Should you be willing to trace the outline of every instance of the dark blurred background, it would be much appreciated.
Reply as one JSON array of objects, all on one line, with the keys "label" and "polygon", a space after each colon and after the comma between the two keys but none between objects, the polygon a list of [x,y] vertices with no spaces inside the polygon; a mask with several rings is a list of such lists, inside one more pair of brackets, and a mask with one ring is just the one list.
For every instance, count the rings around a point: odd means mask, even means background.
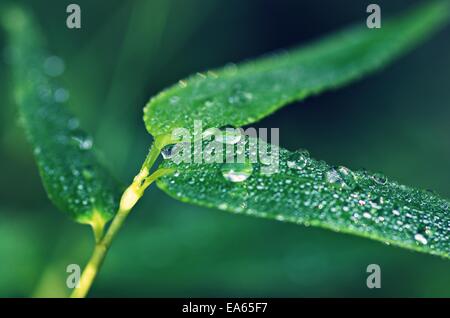
[{"label": "dark blurred background", "polygon": [[[130,181],[140,166],[151,140],[142,122],[142,108],[152,95],[191,73],[255,57],[264,53],[305,43],[351,23],[365,23],[367,1],[172,0],[96,1],[82,0],[72,1],[16,1],[32,8],[47,38],[49,51],[65,59],[66,70],[62,78],[70,94],[69,107],[81,118],[82,126],[93,134],[110,167],[124,183]],[[153,186],[134,211],[114,243],[90,296],[253,296],[324,297],[371,296],[438,297],[450,296],[450,262],[439,258],[384,245],[373,241],[318,229],[231,214],[183,204],[170,198]],[[314,157],[336,164],[382,172],[402,183],[435,190],[445,197],[450,198],[450,86],[450,28],[446,28],[420,47],[384,70],[337,91],[332,91],[287,107],[256,125],[263,127],[280,127],[281,145],[289,149],[307,148]],[[30,149],[17,122],[16,108],[12,101],[11,73],[2,58],[0,68],[0,296],[66,296],[69,292],[65,285],[67,264],[75,263],[84,266],[91,252],[93,240],[90,228],[72,222],[50,204],[42,187]],[[66,28],[66,6],[73,1],[82,7],[82,27],[79,31]],[[372,263],[380,264],[382,272],[382,289],[372,291],[366,287],[366,266]],[[418,1],[380,1],[383,19],[406,9]],[[5,35],[0,32],[0,49],[5,47]]]}]

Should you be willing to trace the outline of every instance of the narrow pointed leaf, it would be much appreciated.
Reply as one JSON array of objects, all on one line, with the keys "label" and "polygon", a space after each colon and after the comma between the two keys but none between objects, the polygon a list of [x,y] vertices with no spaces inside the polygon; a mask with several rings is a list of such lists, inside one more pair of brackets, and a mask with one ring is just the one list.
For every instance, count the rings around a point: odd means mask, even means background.
[{"label": "narrow pointed leaf", "polygon": [[449,1],[428,1],[423,5],[415,8],[396,18],[383,20],[381,29],[368,29],[364,21],[312,44],[289,51],[238,65],[233,65],[220,69],[189,77],[151,99],[145,109],[144,120],[148,131],[155,136],[170,134],[175,127],[182,127],[192,129],[194,119],[202,119],[204,128],[221,127],[228,125],[238,127],[258,121],[280,108],[292,102],[301,100],[311,95],[349,83],[385,65],[417,45],[447,22],[450,10]]},{"label": "narrow pointed leaf", "polygon": [[117,209],[120,188],[117,182],[108,172],[99,161],[95,152],[92,138],[79,128],[78,119],[71,115],[63,101],[65,92],[55,77],[61,72],[62,67],[61,60],[55,57],[50,57],[43,48],[43,42],[37,26],[26,12],[17,8],[10,8],[2,12],[2,22],[7,32],[9,42],[8,57],[14,77],[15,98],[19,108],[20,119],[25,129],[29,140],[33,147],[36,160],[42,180],[49,197],[58,208],[67,213],[78,222],[92,225],[97,233],[101,232],[104,224],[111,219]]},{"label": "narrow pointed leaf", "polygon": [[[280,148],[279,167],[262,164],[260,160],[247,161],[243,164],[229,163],[177,163],[168,159],[161,163],[163,167],[174,169],[174,173],[157,180],[158,187],[176,199],[189,203],[247,215],[326,228],[339,232],[348,233],[373,239],[397,246],[450,258],[450,217],[449,202],[432,192],[415,189],[398,183],[379,174],[373,174],[366,171],[352,171],[345,167],[333,167],[323,162],[310,158],[306,151],[292,152]],[[246,145],[246,158],[252,158],[249,145]]]}]

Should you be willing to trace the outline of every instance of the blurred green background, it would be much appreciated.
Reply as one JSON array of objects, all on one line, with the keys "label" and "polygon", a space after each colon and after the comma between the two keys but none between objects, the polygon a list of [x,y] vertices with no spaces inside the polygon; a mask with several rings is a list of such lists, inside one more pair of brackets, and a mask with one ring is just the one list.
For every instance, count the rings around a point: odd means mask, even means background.
[{"label": "blurred green background", "polygon": [[[191,73],[255,57],[263,53],[304,43],[350,23],[365,23],[367,1],[291,1],[196,0],[72,1],[16,1],[32,8],[47,38],[49,50],[65,60],[66,66],[63,81],[70,93],[69,107],[80,117],[83,127],[95,136],[97,145],[107,159],[110,167],[124,183],[130,181],[137,171],[151,141],[142,123],[142,108],[152,95]],[[129,218],[113,245],[91,293],[95,297],[120,296],[199,296],[372,297],[446,297],[450,296],[450,261],[393,247],[364,239],[318,229],[231,214],[183,204],[170,198],[153,186]],[[378,73],[338,91],[332,91],[285,108],[259,123],[257,127],[280,127],[281,145],[289,149],[306,148],[315,157],[331,163],[383,172],[402,183],[435,190],[445,197],[450,198],[450,58],[450,28],[447,28],[410,54]],[[70,292],[65,285],[67,264],[84,265],[91,252],[93,240],[90,228],[72,222],[50,204],[42,187],[29,147],[17,122],[16,110],[12,100],[11,73],[2,57],[0,66],[0,296],[66,296]],[[82,8],[82,30],[66,29],[66,6],[74,1]],[[366,266],[372,263],[380,264],[382,272],[382,289],[372,291],[366,287]],[[376,1],[381,5],[383,18],[401,11],[419,1]],[[5,35],[0,32],[0,49],[5,47]]]}]

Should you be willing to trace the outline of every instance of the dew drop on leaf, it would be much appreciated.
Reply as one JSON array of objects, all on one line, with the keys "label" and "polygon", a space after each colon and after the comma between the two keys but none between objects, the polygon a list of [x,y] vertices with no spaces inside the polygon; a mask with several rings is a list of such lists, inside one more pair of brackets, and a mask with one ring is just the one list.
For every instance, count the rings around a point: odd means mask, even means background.
[{"label": "dew drop on leaf", "polygon": [[379,173],[377,173],[372,176],[372,180],[381,185],[382,185],[386,184],[387,180],[387,178],[383,175]]},{"label": "dew drop on leaf", "polygon": [[65,69],[65,65],[64,61],[59,57],[57,56],[50,56],[45,60],[44,65],[44,72],[48,75],[54,77],[56,77],[62,75]]},{"label": "dew drop on leaf", "polygon": [[426,245],[428,242],[427,238],[422,234],[421,233],[417,233],[414,235],[414,239],[418,242],[424,245]]},{"label": "dew drop on leaf", "polygon": [[175,145],[167,145],[161,150],[161,154],[164,159],[171,159],[173,157],[173,153],[174,151]]},{"label": "dew drop on leaf", "polygon": [[180,143],[176,144],[173,144],[165,146],[161,151],[161,154],[163,158],[167,160],[170,159],[174,158],[174,157],[185,145],[185,143]]},{"label": "dew drop on leaf", "polygon": [[372,217],[372,215],[368,212],[364,212],[363,215],[363,217],[367,219],[371,219]]},{"label": "dew drop on leaf", "polygon": [[59,103],[63,103],[67,101],[69,98],[69,93],[67,89],[63,88],[58,88],[54,93],[54,98],[55,102]]},{"label": "dew drop on leaf", "polygon": [[221,128],[220,127],[221,135],[216,137],[216,140],[225,144],[236,144],[241,141],[242,137],[242,133],[240,129],[230,126],[225,126]]},{"label": "dew drop on leaf", "polygon": [[300,170],[306,167],[309,156],[309,153],[305,150],[299,150],[289,155],[287,162],[287,166],[292,169],[296,169]]},{"label": "dew drop on leaf", "polygon": [[82,131],[76,131],[72,134],[71,138],[78,146],[80,150],[90,150],[93,146],[93,139]]},{"label": "dew drop on leaf", "polygon": [[[340,189],[346,189],[351,190],[355,188],[356,184],[355,176],[351,170],[343,166],[336,168],[332,168],[325,173],[325,179],[327,183],[333,187]],[[364,204],[359,205],[365,205],[365,201]]]},{"label": "dew drop on leaf", "polygon": [[249,162],[245,162],[247,163],[226,163],[222,165],[221,170],[223,177],[229,181],[234,182],[242,182],[249,178],[253,172],[253,168],[251,163]]}]

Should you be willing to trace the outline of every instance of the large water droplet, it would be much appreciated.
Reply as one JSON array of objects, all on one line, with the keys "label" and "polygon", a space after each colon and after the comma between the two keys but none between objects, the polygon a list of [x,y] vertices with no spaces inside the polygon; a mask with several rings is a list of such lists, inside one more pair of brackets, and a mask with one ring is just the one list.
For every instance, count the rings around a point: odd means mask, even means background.
[{"label": "large water droplet", "polygon": [[244,181],[250,177],[253,171],[253,168],[251,163],[249,162],[245,162],[247,163],[227,163],[223,164],[221,170],[223,177],[229,181],[234,182],[240,182]]},{"label": "large water droplet", "polygon": [[300,170],[306,167],[309,158],[309,154],[308,151],[304,150],[298,150],[288,156],[287,165],[288,167],[292,169],[296,169]]},{"label": "large water droplet", "polygon": [[240,128],[236,128],[231,126],[224,126],[219,129],[219,132],[218,130],[210,129],[205,131],[202,137],[206,138],[214,134],[215,134],[215,140],[222,143],[229,144],[236,144],[242,140],[243,134],[242,130]]},{"label": "large water droplet", "polygon": [[350,190],[355,188],[356,184],[355,176],[351,170],[343,166],[337,168],[333,168],[329,170],[325,173],[325,181],[329,183],[332,186],[339,189],[348,189]]}]

